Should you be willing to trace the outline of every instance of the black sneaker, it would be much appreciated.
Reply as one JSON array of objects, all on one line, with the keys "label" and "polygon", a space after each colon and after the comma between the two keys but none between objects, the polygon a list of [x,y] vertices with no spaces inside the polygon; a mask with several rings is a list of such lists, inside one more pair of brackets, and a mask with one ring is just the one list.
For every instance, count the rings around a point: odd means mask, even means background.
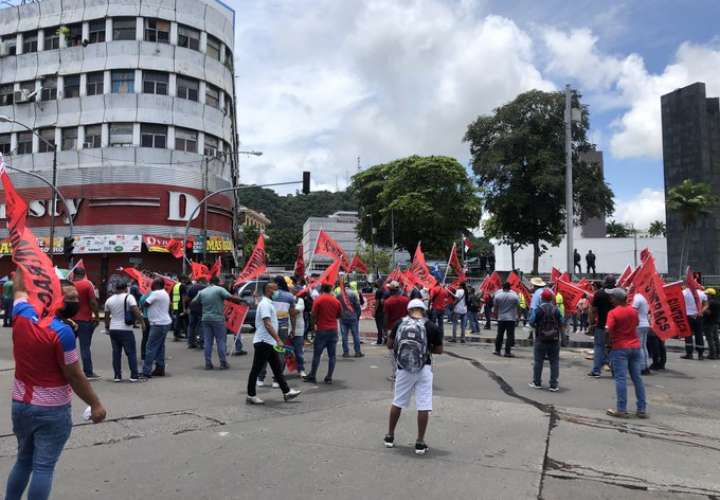
[{"label": "black sneaker", "polygon": [[151,379],[151,375],[141,374],[138,376],[138,380],[141,381],[146,381]]},{"label": "black sneaker", "polygon": [[502,356],[501,352],[499,351],[494,351],[493,354],[494,355],[499,357]]},{"label": "black sneaker", "polygon": [[331,378],[325,378],[324,381],[324,383],[328,385],[332,385],[333,382]]},{"label": "black sneaker", "polygon": [[416,442],[415,447],[415,454],[418,455],[425,455],[428,451],[428,446],[424,443]]},{"label": "black sneaker", "polygon": [[342,356],[344,358],[349,358],[352,356],[348,353],[343,353]]},{"label": "black sneaker", "polygon": [[205,365],[205,370],[213,370],[214,368],[213,364],[211,362],[207,362]]},{"label": "black sneaker", "polygon": [[92,374],[86,375],[86,377],[87,379],[92,381],[101,379],[101,376],[93,372]]},{"label": "black sneaker", "polygon": [[687,354],[685,355],[680,357],[680,359],[684,359],[691,360],[693,359],[693,355],[692,354],[688,355]]},{"label": "black sneaker", "polygon": [[229,364],[226,362],[221,362],[219,368],[221,370],[226,370],[230,368]]},{"label": "black sneaker", "polygon": [[506,353],[505,352],[504,357],[509,358],[514,358],[515,356],[514,354],[510,353]]},{"label": "black sneaker", "polygon": [[462,344],[466,343],[466,340],[463,338],[461,338],[460,341],[460,343],[464,343]]},{"label": "black sneaker", "polygon": [[384,438],[384,446],[387,448],[394,448],[394,436],[389,434],[386,434]]},{"label": "black sneaker", "polygon": [[354,357],[357,358],[361,358],[365,356],[365,354],[361,352],[356,352],[358,353],[355,353]]},{"label": "black sneaker", "polygon": [[315,377],[307,376],[305,377],[303,377],[303,381],[307,383],[310,383],[317,384],[317,381]]},{"label": "black sneaker", "polygon": [[602,376],[598,373],[593,372],[589,372],[587,375],[588,377],[599,378]]},{"label": "black sneaker", "polygon": [[454,338],[452,338],[448,340],[448,342],[455,343],[458,341]]}]

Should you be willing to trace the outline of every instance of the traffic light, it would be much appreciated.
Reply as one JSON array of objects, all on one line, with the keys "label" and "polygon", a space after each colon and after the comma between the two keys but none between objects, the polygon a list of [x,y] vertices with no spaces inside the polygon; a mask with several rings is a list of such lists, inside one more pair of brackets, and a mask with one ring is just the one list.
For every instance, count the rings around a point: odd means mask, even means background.
[{"label": "traffic light", "polygon": [[71,258],[74,250],[74,238],[69,236],[65,236],[63,240],[63,254],[68,261]]},{"label": "traffic light", "polygon": [[308,171],[304,171],[303,174],[303,180],[302,193],[306,195],[310,193],[310,172]]}]

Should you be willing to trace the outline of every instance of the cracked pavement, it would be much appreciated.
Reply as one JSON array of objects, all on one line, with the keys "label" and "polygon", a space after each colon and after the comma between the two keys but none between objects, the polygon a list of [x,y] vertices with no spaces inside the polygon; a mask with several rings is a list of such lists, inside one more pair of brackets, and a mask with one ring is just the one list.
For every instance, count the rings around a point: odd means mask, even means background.
[{"label": "cracked pavement", "polygon": [[[448,354],[435,358],[434,410],[426,439],[432,451],[423,458],[411,453],[415,435],[415,411],[404,413],[396,435],[397,449],[387,450],[382,447],[391,395],[390,364],[385,349],[365,343],[365,359],[338,359],[334,386],[313,386],[289,377],[290,385],[306,391],[298,400],[284,404],[279,389],[260,388],[257,393],[268,403],[263,407],[248,407],[243,400],[251,357],[230,358],[232,370],[204,372],[202,354],[168,340],[168,377],[142,384],[114,383],[106,378],[93,383],[109,411],[108,421],[95,426],[82,421],[83,402],[73,401],[74,429],[56,470],[53,498],[95,499],[198,499],[410,498],[548,499],[720,499],[720,362],[681,360],[671,352],[668,373],[645,377],[651,420],[614,420],[603,412],[613,404],[614,387],[608,374],[597,380],[585,377],[589,364],[581,350],[562,350],[559,393],[529,389],[532,355],[530,348],[518,348],[514,359],[493,357],[490,344],[448,344]],[[8,396],[0,400],[0,474],[4,481],[14,460],[15,442],[10,423],[10,393],[12,371],[0,371],[0,389]],[[110,347],[107,337],[96,334],[93,344],[95,371],[110,377]],[[0,364],[4,369],[12,364],[9,330],[0,328]],[[630,408],[635,395],[629,390]]]}]

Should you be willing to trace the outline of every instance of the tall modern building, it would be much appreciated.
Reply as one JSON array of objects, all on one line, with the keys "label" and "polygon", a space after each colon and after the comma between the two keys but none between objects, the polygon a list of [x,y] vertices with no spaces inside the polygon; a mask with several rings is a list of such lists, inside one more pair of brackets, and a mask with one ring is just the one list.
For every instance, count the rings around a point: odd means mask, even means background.
[{"label": "tall modern building", "polygon": [[[118,266],[133,264],[171,271],[177,271],[180,262],[163,253],[148,253],[149,243],[183,235],[185,223],[205,193],[233,186],[237,179],[233,53],[234,45],[234,11],[218,0],[47,0],[0,9],[0,149],[10,166],[39,175],[50,181],[53,176],[53,155],[57,155],[57,186],[70,205],[52,207],[50,191],[39,179],[13,172],[11,179],[30,203],[29,224],[38,237],[49,236],[55,210],[55,248],[68,229],[68,216],[74,220],[77,258],[82,257],[91,272],[103,275]],[[204,248],[211,253],[231,251],[235,203],[232,193],[212,198],[207,208],[197,210],[189,231],[195,238],[206,234],[210,240]],[[9,259],[0,259],[0,273],[5,272]],[[4,217],[4,206],[0,206],[0,217]]]},{"label": "tall modern building", "polygon": [[[706,97],[706,88],[704,83],[696,83],[661,96],[665,192],[687,179],[708,182],[716,193],[720,193],[720,99]],[[694,269],[708,275],[720,275],[720,207],[716,207],[711,215],[702,219],[690,232],[688,264]],[[671,275],[678,275],[683,229],[678,215],[666,209],[669,271]]]}]

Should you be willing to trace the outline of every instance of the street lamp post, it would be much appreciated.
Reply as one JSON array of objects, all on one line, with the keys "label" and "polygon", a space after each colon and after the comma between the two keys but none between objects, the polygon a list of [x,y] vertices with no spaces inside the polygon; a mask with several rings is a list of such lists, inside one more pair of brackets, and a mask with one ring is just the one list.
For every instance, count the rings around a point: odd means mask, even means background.
[{"label": "street lamp post", "polygon": [[375,226],[374,228],[372,213],[365,215],[370,219],[371,233],[371,255],[372,267],[375,272],[377,268],[375,257],[375,244],[374,240],[375,230]]},{"label": "street lamp post", "polygon": [[[0,115],[0,122],[17,124],[29,131],[50,148],[52,149],[53,155],[52,178],[52,191],[50,207],[51,219],[49,241],[48,252],[52,259],[54,253],[55,216],[57,205],[57,147],[59,146],[48,141],[32,128],[25,124],[10,118],[4,115]],[[68,213],[68,218],[71,218],[72,214]]]}]

